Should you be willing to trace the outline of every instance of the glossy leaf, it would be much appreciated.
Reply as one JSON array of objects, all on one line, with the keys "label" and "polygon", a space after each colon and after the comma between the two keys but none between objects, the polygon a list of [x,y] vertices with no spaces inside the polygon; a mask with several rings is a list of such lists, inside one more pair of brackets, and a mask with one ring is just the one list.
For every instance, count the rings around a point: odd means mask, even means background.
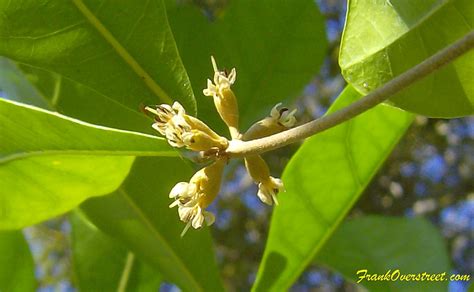
[{"label": "glossy leaf", "polygon": [[178,152],[173,149],[163,138],[137,133],[102,127],[82,122],[62,115],[12,101],[0,99],[0,140],[4,141],[0,144],[0,162],[5,163],[7,161],[35,155],[64,154],[127,155],[139,155],[144,156],[148,155],[161,156],[178,156]]},{"label": "glossy leaf", "polygon": [[214,55],[220,68],[237,68],[237,80],[233,87],[238,99],[242,129],[246,129],[254,122],[267,115],[274,105],[291,97],[295,97],[318,71],[326,52],[327,45],[324,22],[324,18],[320,13],[315,2],[310,0],[294,1],[277,0],[255,1],[250,0],[232,1],[223,13],[216,16],[212,21],[191,4],[178,4],[172,0],[167,2],[170,22],[179,50],[189,74],[199,105],[199,116],[215,127],[224,128],[217,115],[211,97],[203,96],[202,91],[207,85],[205,80],[214,78],[209,56]]},{"label": "glossy leaf", "polygon": [[179,181],[188,181],[192,174],[191,170],[186,163],[175,158],[138,158],[125,182],[114,194],[104,197],[86,201],[81,207],[93,223],[106,233],[119,240],[124,244],[143,261],[160,272],[163,276],[165,281],[176,283],[185,291],[218,291],[222,289],[212,247],[212,241],[208,230],[189,230],[183,238],[179,236],[185,225],[179,218],[176,210],[168,207],[171,202],[168,196],[170,189]]},{"label": "glossy leaf", "polygon": [[160,284],[160,278],[159,274],[143,263],[135,258],[133,254],[125,249],[122,245],[112,238],[104,234],[77,212],[70,216],[70,220],[72,227],[72,242],[73,260],[76,284],[80,291],[157,291]]},{"label": "glossy leaf", "polygon": [[163,139],[142,134],[106,128],[92,125],[34,107],[21,104],[11,101],[0,99],[0,179],[0,189],[5,190],[0,195],[0,229],[19,228],[42,221],[70,210],[89,197],[107,194],[117,189],[128,173],[135,155],[159,155],[172,156],[177,154]]},{"label": "glossy leaf", "polygon": [[[143,113],[132,110],[110,99],[104,98],[101,94],[94,90],[57,74],[23,64],[18,66],[28,79],[48,102],[54,110],[60,113],[86,122],[105,126],[115,128],[152,134],[156,135],[157,131],[151,128],[152,120]],[[143,105],[137,104],[136,109]]]},{"label": "glossy leaf", "polygon": [[[460,0],[440,1],[434,0],[412,1],[395,1],[378,0],[374,1],[349,1],[345,27],[342,40],[339,62],[345,79],[361,93],[366,93],[382,85],[394,77],[399,75],[470,32],[474,25],[474,8],[471,0]],[[448,65],[402,91],[390,99],[395,105],[412,112],[434,117],[454,117],[474,114],[474,84],[472,80],[474,69],[474,51],[471,51]]]},{"label": "glossy leaf", "polygon": [[435,227],[426,220],[421,218],[393,218],[377,216],[369,216],[348,221],[342,224],[331,237],[318,254],[317,261],[341,273],[347,278],[364,286],[371,291],[448,291],[448,282],[412,281],[370,281],[358,278],[365,274],[357,271],[366,269],[368,274],[375,274],[384,275],[398,270],[402,274],[421,274],[426,273],[433,274],[446,273],[445,277],[447,280],[450,267],[448,254],[442,237]]},{"label": "glossy leaf", "polygon": [[[129,1],[117,5],[113,2],[90,0],[58,1],[40,2],[32,0],[23,0],[12,2],[0,2],[0,54],[16,61],[54,73],[55,80],[59,87],[62,79],[67,79],[83,87],[94,91],[99,99],[111,102],[128,111],[133,111],[140,116],[139,104],[169,103],[177,98],[191,113],[195,111],[195,103],[189,80],[179,57],[167,19],[164,4],[160,1]],[[101,108],[104,115],[114,115],[113,108]],[[90,100],[85,96],[83,100],[68,101],[77,104]],[[53,104],[57,103],[61,95],[53,97]]]},{"label": "glossy leaf", "polygon": [[35,291],[37,283],[34,274],[34,265],[33,258],[28,245],[21,231],[0,231],[0,291],[22,292]]},{"label": "glossy leaf", "polygon": [[[286,167],[282,178],[287,191],[279,196],[280,204],[274,209],[267,243],[255,286],[255,291],[284,290],[290,286],[313,258],[350,209],[411,123],[412,115],[386,105],[378,106],[351,120],[307,139],[292,158]],[[352,87],[347,87],[332,106],[330,111],[346,106],[361,97]]]},{"label": "glossy leaf", "polygon": [[[8,56],[21,62],[20,66],[53,107],[62,113],[88,122],[143,132],[151,132],[151,121],[138,111],[140,104],[154,104],[162,101],[154,96],[129,68],[129,64],[117,57],[113,47],[97,58],[73,63],[63,67],[57,63],[51,64],[45,59],[39,64],[20,59]],[[164,214],[149,212],[143,218],[141,210],[136,214],[135,205],[130,206],[128,201],[109,204],[109,199],[117,197],[113,195],[100,200],[93,200],[98,204],[105,204],[99,208],[107,216],[123,214],[125,210],[131,209],[136,219],[137,230],[143,232],[143,241],[115,222],[111,221],[104,225],[94,221],[101,230],[111,233],[153,268],[180,286],[196,288],[209,287],[219,290],[220,286],[209,233],[205,230],[201,231],[199,236],[186,236],[186,241],[178,241],[183,245],[181,254],[170,257],[176,262],[176,256],[187,258],[184,262],[178,258],[178,269],[169,264],[169,252],[163,256],[162,244],[156,244],[156,233],[148,224],[151,220],[169,222],[164,228],[175,236],[180,233],[183,227],[179,222],[176,212],[170,211],[164,201],[161,207],[168,211]],[[162,10],[161,1],[151,1],[147,3],[139,2],[132,2],[122,5],[105,2],[99,10],[93,10],[102,23],[105,24],[114,37],[120,41],[124,39],[123,35],[134,29],[132,21],[137,24],[127,47],[137,53],[132,55],[137,60],[143,60],[140,65],[149,67],[158,85],[164,78],[170,78],[174,81],[169,84],[175,87],[174,97],[183,102],[189,112],[193,112],[192,103],[186,97],[193,96],[186,75],[169,72],[169,68],[184,72],[180,62],[169,48],[174,46],[174,42],[168,29],[162,30],[168,26]],[[145,196],[146,206],[136,205],[142,208],[159,208],[151,203],[158,190],[166,199],[172,183],[179,177],[188,174],[184,179],[188,180],[192,174],[185,171],[172,171],[158,172],[161,166],[153,164],[153,168],[134,167],[129,175],[142,184],[141,178],[153,175],[152,181],[160,180],[161,175],[170,181],[146,192],[139,188],[127,189],[127,195],[132,198]],[[94,39],[84,46],[90,50],[101,49],[104,43],[95,29],[85,25],[86,30],[80,30],[88,40],[90,34]],[[42,15],[57,16],[62,20],[64,5],[72,5],[57,1],[48,14]],[[169,169],[178,170],[183,162],[180,158],[169,159]],[[87,1],[88,8],[96,8],[97,2]],[[69,72],[70,67],[79,68],[80,72]],[[70,54],[75,44],[80,44],[81,40],[72,43]],[[199,253],[194,249],[189,249],[189,246],[196,247]],[[183,275],[178,275],[179,271],[184,271]],[[189,269],[188,263],[194,267]],[[70,31],[76,31],[74,26]],[[156,160],[150,159],[150,164]]]}]

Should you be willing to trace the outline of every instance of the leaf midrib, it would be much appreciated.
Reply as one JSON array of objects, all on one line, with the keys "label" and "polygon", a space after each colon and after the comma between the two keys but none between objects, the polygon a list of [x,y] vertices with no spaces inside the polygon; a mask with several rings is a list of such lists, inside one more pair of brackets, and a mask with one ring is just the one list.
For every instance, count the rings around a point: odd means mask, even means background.
[{"label": "leaf midrib", "polygon": [[100,21],[93,13],[83,2],[82,0],[73,0],[73,2],[76,7],[87,20],[100,34],[104,38],[106,42],[110,44],[115,51],[133,71],[138,75],[139,79],[143,80],[146,85],[157,97],[161,98],[163,102],[172,104],[173,100],[169,96],[154,80],[148,73],[133,57],[120,43],[104,25]]}]

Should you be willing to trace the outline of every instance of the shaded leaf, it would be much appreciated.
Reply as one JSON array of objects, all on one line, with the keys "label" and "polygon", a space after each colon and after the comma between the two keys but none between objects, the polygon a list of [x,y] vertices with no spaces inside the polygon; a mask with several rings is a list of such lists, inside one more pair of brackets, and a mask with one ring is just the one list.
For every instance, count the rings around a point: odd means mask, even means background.
[{"label": "shaded leaf", "polygon": [[[437,282],[423,281],[370,281],[360,277],[365,273],[357,271],[366,269],[368,274],[375,274],[384,275],[388,272],[395,272],[394,277],[396,277],[396,269],[402,274],[438,274],[450,272],[449,257],[442,237],[438,230],[428,221],[422,218],[393,218],[377,216],[369,216],[345,222],[337,229],[318,254],[315,260],[343,274],[346,278],[356,282],[360,280],[360,284],[364,286],[371,291],[447,291],[448,281]],[[446,273],[445,278],[449,278]]]},{"label": "shaded leaf", "polygon": [[[345,79],[359,91],[364,94],[382,85],[394,77],[401,74],[462,37],[474,28],[474,9],[471,0],[458,0],[440,1],[434,0],[412,1],[395,1],[377,0],[375,1],[349,1],[348,10],[341,46],[339,62]],[[474,69],[474,50],[451,63],[397,94],[391,100],[395,105],[412,112],[435,117],[450,117],[465,116],[474,113],[474,84],[472,80]]]},{"label": "shaded leaf", "polygon": [[[166,12],[162,1],[152,1],[124,2],[120,5],[110,2],[93,0],[55,1],[40,2],[31,0],[0,3],[0,54],[15,61],[55,73],[58,80],[67,79],[93,91],[102,99],[117,104],[125,110],[134,110],[138,116],[140,103],[151,104],[179,100],[191,113],[195,111],[195,102],[188,78],[180,59],[167,21]],[[113,114],[113,108],[102,108],[103,114]],[[56,96],[52,103],[57,103],[62,96]],[[67,102],[79,104],[81,100],[71,100]]]},{"label": "shaded leaf", "polygon": [[168,197],[169,191],[179,181],[188,181],[192,174],[191,170],[184,162],[174,158],[138,158],[125,182],[114,194],[104,197],[86,201],[81,207],[93,223],[106,233],[119,240],[123,243],[142,260],[160,272],[165,280],[178,284],[184,291],[218,291],[222,289],[212,247],[212,241],[208,230],[190,230],[183,238],[179,236],[185,225],[180,221],[176,210],[168,207],[171,201]]},{"label": "shaded leaf", "polygon": [[0,231],[0,291],[19,292],[35,291],[37,285],[34,273],[34,261],[28,245],[21,231]]},{"label": "shaded leaf", "polygon": [[[290,286],[313,258],[350,209],[411,123],[412,115],[386,105],[378,106],[351,120],[307,139],[292,158],[285,169],[283,176],[286,190],[279,198],[280,204],[274,210],[267,243],[255,285],[254,291],[283,290]],[[346,106],[361,97],[352,87],[347,87],[332,106],[330,111]]]},{"label": "shaded leaf", "polygon": [[104,234],[82,216],[78,213],[74,213],[70,216],[70,220],[72,227],[72,243],[74,271],[76,278],[76,284],[81,291],[157,291],[160,284],[160,278],[159,274],[143,263],[135,258],[133,254],[128,251],[115,240]]},{"label": "shaded leaf", "polygon": [[176,1],[168,1],[168,14],[178,47],[191,80],[198,101],[200,117],[221,130],[225,128],[219,119],[211,98],[202,95],[202,90],[207,86],[205,80],[214,78],[209,56],[214,55],[220,68],[237,68],[237,81],[233,87],[238,99],[242,129],[246,129],[254,122],[267,115],[273,105],[290,97],[295,97],[318,71],[326,52],[327,43],[323,16],[321,15],[315,2],[310,0],[296,1],[272,0],[260,1],[244,0],[242,1],[231,1],[226,11],[211,21],[207,18],[194,6],[187,4],[176,4]]}]

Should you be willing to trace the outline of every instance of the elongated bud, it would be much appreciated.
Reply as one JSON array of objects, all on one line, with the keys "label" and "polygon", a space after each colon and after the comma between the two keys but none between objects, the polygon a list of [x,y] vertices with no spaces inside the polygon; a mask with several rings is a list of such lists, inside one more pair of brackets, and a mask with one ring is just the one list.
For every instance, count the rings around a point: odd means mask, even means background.
[{"label": "elongated bud", "polygon": [[215,106],[219,114],[228,127],[232,138],[237,138],[240,136],[238,128],[239,120],[238,104],[235,95],[231,89],[231,85],[236,81],[236,71],[234,67],[229,74],[225,71],[219,71],[215,60],[212,56],[211,59],[214,71],[214,84],[209,78],[207,81],[207,88],[203,90],[203,94],[207,96],[212,96],[214,101]]},{"label": "elongated bud", "polygon": [[279,108],[282,105],[279,102],[271,111],[270,116],[267,117],[259,121],[252,125],[242,137],[242,140],[247,141],[264,137],[272,135],[288,129],[294,126],[296,122],[294,115],[296,113],[296,109],[290,112],[287,107]]}]

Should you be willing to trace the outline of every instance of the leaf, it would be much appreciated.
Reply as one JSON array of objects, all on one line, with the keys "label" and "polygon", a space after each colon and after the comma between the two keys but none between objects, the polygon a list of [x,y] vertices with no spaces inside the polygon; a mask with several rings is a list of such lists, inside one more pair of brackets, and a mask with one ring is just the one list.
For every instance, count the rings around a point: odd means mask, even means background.
[{"label": "leaf", "polygon": [[0,193],[0,229],[11,229],[24,227],[42,221],[70,210],[89,197],[107,194],[117,189],[128,173],[135,155],[161,155],[170,156],[177,155],[163,139],[147,135],[95,126],[54,113],[11,101],[0,99],[0,169],[0,189],[7,191]]},{"label": "leaf", "polygon": [[223,124],[218,117],[211,98],[202,95],[202,91],[206,86],[206,80],[213,77],[213,71],[209,56],[214,55],[220,68],[237,68],[237,81],[233,87],[239,103],[241,128],[246,129],[254,122],[269,114],[270,109],[277,103],[285,100],[289,97],[295,97],[319,70],[325,56],[327,45],[324,20],[315,2],[310,0],[295,1],[273,0],[259,1],[243,0],[241,1],[231,1],[226,11],[211,21],[202,14],[196,7],[189,4],[178,4],[174,1],[167,1],[169,20],[182,58],[197,96],[200,117],[215,128],[224,129]]},{"label": "leaf", "polygon": [[0,291],[18,292],[35,291],[37,284],[34,275],[34,262],[28,245],[21,231],[2,231],[0,234],[0,258]]},{"label": "leaf", "polygon": [[159,271],[166,280],[177,284],[185,291],[221,291],[222,289],[212,247],[212,241],[208,230],[190,230],[183,238],[179,236],[185,225],[180,221],[176,210],[168,207],[171,202],[168,196],[170,189],[179,181],[188,181],[192,175],[191,170],[184,162],[173,158],[138,158],[125,182],[114,194],[104,197],[86,201],[81,208],[92,222],[101,230],[125,244],[137,257]]},{"label": "leaf", "polygon": [[0,99],[0,140],[4,141],[0,146],[0,163],[5,163],[9,161],[35,155],[64,154],[122,155],[133,155],[176,156],[180,155],[164,139],[139,133],[107,128],[86,123],[62,115],[12,101]]},{"label": "leaf", "polygon": [[[328,266],[343,274],[347,279],[357,282],[364,273],[357,271],[366,269],[368,274],[374,274],[385,275],[388,271],[390,275],[398,269],[401,275],[427,273],[432,274],[445,273],[450,271],[449,257],[442,237],[437,229],[428,221],[422,218],[394,218],[378,216],[369,216],[344,222],[334,233],[318,254],[316,261]],[[448,291],[448,282],[410,281],[369,281],[362,279],[360,283],[371,291]]]},{"label": "leaf", "polygon": [[[107,100],[121,107],[126,111],[132,110],[139,116],[139,104],[171,103],[175,99],[179,100],[191,113],[195,112],[195,102],[189,80],[179,57],[167,19],[163,1],[129,1],[117,5],[113,2],[89,0],[59,1],[40,2],[32,0],[0,2],[0,54],[18,62],[54,73],[57,80],[66,79],[95,92],[101,100]],[[101,108],[103,115],[114,115],[113,108]],[[77,104],[89,99],[85,97],[80,100],[67,100]],[[62,96],[58,95],[53,101],[57,103]]]},{"label": "leaf", "polygon": [[[254,291],[285,290],[290,286],[313,258],[342,220],[400,139],[413,119],[412,115],[386,105],[380,105],[351,120],[307,139],[292,158],[285,169],[283,176],[286,190],[279,198],[280,204],[274,210],[267,243],[254,287]],[[350,85],[342,93],[330,109],[330,112],[348,105],[361,97]]]},{"label": "leaf", "polygon": [[[150,167],[134,167],[130,174],[139,184],[145,183],[141,178],[153,175],[152,182],[161,181],[161,176],[170,181],[145,192],[140,188],[126,188],[126,198],[140,198],[138,203],[129,200],[121,201],[122,195],[112,195],[87,203],[94,204],[96,213],[101,219],[93,221],[100,229],[115,236],[145,262],[164,276],[189,290],[202,290],[208,287],[213,291],[221,289],[209,233],[205,230],[200,231],[198,235],[187,234],[185,241],[177,238],[183,227],[179,222],[176,212],[168,209],[168,202],[155,206],[153,201],[158,191],[167,197],[172,182],[186,174],[186,181],[192,175],[186,170],[179,171],[182,160],[177,158],[166,160],[171,171],[159,171],[162,166],[153,159],[139,159],[151,163]],[[76,66],[74,62],[75,52],[71,45],[71,50],[65,50],[73,60],[71,62],[65,54],[60,57],[71,67],[57,65],[63,63],[51,63],[43,58],[40,64],[33,62],[26,55],[27,61],[11,57],[21,63],[21,69],[27,72],[30,78],[41,92],[50,102],[54,108],[65,114],[93,123],[144,132],[151,131],[151,121],[138,111],[139,105],[160,102],[129,68],[128,64],[116,56],[112,48],[109,55],[83,62]],[[171,84],[178,93],[174,94],[187,108],[192,113],[194,100],[187,102],[185,96],[193,96],[185,73],[179,76],[165,70],[172,68],[184,72],[181,62],[174,53],[169,51],[170,46],[174,48],[174,43],[164,16],[161,1],[151,1],[145,12],[141,4],[128,3],[118,6],[113,3],[105,3],[97,14],[102,23],[107,23],[109,30],[118,40],[123,39],[123,30],[128,31],[138,19],[129,15],[138,12],[144,12],[143,17],[135,31],[140,30],[128,44],[137,54],[133,55],[136,60],[146,58],[145,64],[152,70],[159,86],[162,78],[173,78]],[[93,43],[100,47],[105,44],[93,27],[85,26],[77,32],[96,39],[84,46],[91,51],[97,49]],[[124,214],[124,210],[129,210],[134,217],[136,229],[132,232],[114,220],[108,221],[113,216]],[[161,242],[168,242],[168,238],[156,238],[158,227],[166,229],[165,235],[171,234],[179,247],[179,254],[174,250],[170,258],[169,248],[163,250]],[[51,8],[51,13],[37,15],[52,15],[62,21],[61,9],[72,5],[58,1],[54,5],[61,10]],[[165,209],[166,215],[156,212],[158,207]],[[71,68],[79,67],[80,72],[68,72]],[[134,236],[137,230],[142,233],[139,238]],[[175,268],[171,263],[177,263],[179,268]],[[160,222],[167,222],[167,226],[162,226]],[[143,42],[152,42],[144,47]],[[163,50],[155,45],[164,45]],[[153,213],[147,209],[153,207]],[[139,11],[133,6],[140,6]],[[72,27],[71,33],[77,29]],[[48,21],[41,24],[49,25]],[[99,224],[104,221],[108,224]]]},{"label": "leaf", "polygon": [[[22,64],[19,65],[20,69],[25,73],[29,80],[42,94],[56,111],[62,114],[91,123],[109,127],[152,134],[156,135],[156,131],[151,128],[152,120],[143,113],[132,110],[110,99],[104,98],[104,96],[91,89],[69,79],[63,78],[60,75]],[[140,107],[137,103],[136,108]]]},{"label": "leaf", "polygon": [[160,278],[159,274],[146,265],[136,259],[133,253],[129,252],[115,240],[104,234],[77,212],[70,215],[70,220],[72,227],[72,246],[74,270],[76,278],[76,285],[82,291],[157,291],[160,284]]},{"label": "leaf", "polygon": [[[413,1],[395,1],[377,0],[375,1],[349,1],[345,27],[342,40],[339,62],[345,79],[359,91],[364,94],[382,85],[391,79],[401,74],[462,37],[474,28],[474,9],[471,0],[457,0],[439,1],[435,0]],[[409,111],[433,117],[455,117],[474,114],[474,84],[471,79],[474,71],[474,50],[463,56],[394,96],[391,100],[395,105]]]}]

